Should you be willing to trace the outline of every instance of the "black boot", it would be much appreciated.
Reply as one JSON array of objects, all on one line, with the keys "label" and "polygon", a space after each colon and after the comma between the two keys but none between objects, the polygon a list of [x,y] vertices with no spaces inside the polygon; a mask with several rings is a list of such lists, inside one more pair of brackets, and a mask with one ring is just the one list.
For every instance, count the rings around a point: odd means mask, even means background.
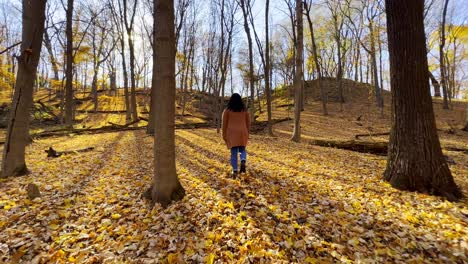
[{"label": "black boot", "polygon": [[240,173],[246,173],[246,161],[244,160],[241,161]]},{"label": "black boot", "polygon": [[230,175],[231,175],[232,178],[236,178],[238,176],[239,172],[236,170],[232,170]]}]

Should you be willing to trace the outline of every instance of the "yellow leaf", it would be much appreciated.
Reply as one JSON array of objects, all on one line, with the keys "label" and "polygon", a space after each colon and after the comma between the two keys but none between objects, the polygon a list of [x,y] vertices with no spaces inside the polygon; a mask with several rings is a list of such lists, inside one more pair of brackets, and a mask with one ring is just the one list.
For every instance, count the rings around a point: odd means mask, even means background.
[{"label": "yellow leaf", "polygon": [[207,261],[204,263],[209,264],[213,264],[215,259],[215,255],[212,253],[210,253],[206,258],[205,260]]},{"label": "yellow leaf", "polygon": [[120,214],[116,213],[114,215],[113,213],[111,217],[113,218],[111,219],[118,219],[122,216]]},{"label": "yellow leaf", "polygon": [[167,260],[168,264],[174,264],[183,263],[183,261],[179,253],[170,253],[167,258]]},{"label": "yellow leaf", "polygon": [[50,224],[49,227],[51,230],[57,230],[60,226],[59,225],[54,223],[55,224]]},{"label": "yellow leaf", "polygon": [[410,222],[414,224],[418,224],[419,222],[419,220],[412,215],[408,213],[406,215],[406,219]]}]

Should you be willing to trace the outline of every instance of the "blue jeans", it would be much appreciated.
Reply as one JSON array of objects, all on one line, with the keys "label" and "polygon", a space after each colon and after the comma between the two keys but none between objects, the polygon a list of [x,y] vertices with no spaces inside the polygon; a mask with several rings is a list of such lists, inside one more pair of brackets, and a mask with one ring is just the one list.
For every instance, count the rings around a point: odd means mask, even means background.
[{"label": "blue jeans", "polygon": [[246,155],[247,157],[246,148],[243,146],[238,146],[236,147],[232,147],[231,150],[231,164],[234,171],[237,171],[238,169],[238,156],[240,152],[240,155],[241,161],[246,161]]}]

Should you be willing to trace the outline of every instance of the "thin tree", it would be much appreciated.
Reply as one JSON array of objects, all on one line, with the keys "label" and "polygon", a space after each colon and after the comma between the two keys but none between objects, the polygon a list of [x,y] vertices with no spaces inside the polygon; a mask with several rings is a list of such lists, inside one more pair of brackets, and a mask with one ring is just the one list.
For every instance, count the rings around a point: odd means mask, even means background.
[{"label": "thin tree", "polygon": [[22,18],[22,34],[21,53],[18,59],[18,71],[12,105],[11,108],[3,153],[1,177],[16,176],[26,174],[28,171],[25,160],[25,150],[26,146],[29,141],[29,134],[30,110],[33,104],[33,88],[36,77],[37,70],[42,44],[45,20],[45,12],[46,0],[34,0],[36,1],[22,0],[23,13]]},{"label": "thin tree", "polygon": [[[118,36],[120,44],[120,51],[122,67],[123,77],[123,81],[124,95],[126,114],[126,121],[131,120],[131,110],[129,94],[128,87],[128,82],[129,84],[127,69],[126,58],[126,54],[125,52],[126,48],[124,34],[124,20],[121,8],[119,2],[119,12],[117,12],[115,7],[114,0],[110,1],[110,7],[112,12],[114,24],[117,28]],[[119,1],[121,0],[116,0]]]},{"label": "thin tree", "polygon": [[317,45],[316,45],[314,29],[312,20],[311,19],[311,9],[312,1],[308,4],[306,0],[304,7],[306,12],[305,12],[308,22],[311,34],[311,39],[313,56],[314,60],[317,77],[317,80],[320,92],[322,104],[323,112],[324,116],[328,115],[327,104],[327,98],[325,90],[323,86],[322,80],[322,73],[320,63],[318,58]]},{"label": "thin tree", "polygon": [[404,190],[423,192],[443,196],[452,201],[461,198],[462,194],[454,181],[442,151],[437,133],[433,107],[430,93],[426,44],[423,19],[424,0],[386,0],[387,26],[390,60],[392,103],[392,124],[387,162],[387,167],[384,174],[384,180],[388,181],[393,187]]},{"label": "thin tree", "polygon": [[131,86],[130,95],[130,105],[132,116],[132,121],[137,121],[138,119],[137,107],[136,96],[136,88],[135,53],[133,34],[134,23],[137,7],[138,0],[133,0],[133,5],[131,9],[131,13],[132,14],[128,15],[129,8],[127,0],[122,0],[122,5],[120,4],[120,0],[118,0],[119,7],[121,15],[123,19],[124,24],[127,35],[128,45],[129,45],[130,75],[130,88]]},{"label": "thin tree", "polygon": [[73,66],[73,20],[73,12],[74,0],[68,0],[66,12],[66,74],[65,100],[65,123],[68,128],[73,128]]},{"label": "thin tree", "polygon": [[271,76],[270,74],[271,70],[270,61],[271,63],[270,52],[269,29],[269,0],[266,0],[265,5],[265,66],[264,70],[265,82],[265,89],[267,104],[267,133],[271,136],[273,136],[272,119],[272,109],[271,105],[272,103],[270,82],[271,84]]},{"label": "thin tree", "polygon": [[302,0],[296,0],[296,17],[297,39],[295,57],[295,66],[296,64],[294,83],[295,90],[294,107],[294,127],[293,134],[291,140],[295,142],[299,142],[301,138],[300,117],[301,110],[302,106],[302,102],[303,74],[302,72],[303,66],[303,15]]},{"label": "thin tree", "polygon": [[173,0],[156,0],[154,3],[154,15],[155,13],[154,26],[155,32],[153,62],[153,87],[155,94],[155,113],[154,168],[154,176],[151,194],[152,202],[159,203],[164,207],[175,201],[182,199],[186,192],[180,183],[176,172],[175,153],[175,96],[176,92],[175,81],[175,65],[176,45],[175,47],[174,5]]},{"label": "thin tree", "polygon": [[[265,1],[265,50],[258,35],[255,27],[253,14],[250,6],[247,6],[248,10],[247,11],[250,21],[259,53],[263,70],[265,86],[265,91],[267,102],[267,130],[269,135],[273,135],[272,127],[271,100],[270,75],[270,65],[271,57],[270,59],[269,26],[269,0]],[[261,111],[261,103],[259,99],[259,111]],[[260,76],[260,68],[258,74],[256,75]],[[257,94],[258,94],[260,89],[257,89]],[[257,85],[260,86],[260,83]]]},{"label": "thin tree", "polygon": [[446,17],[448,4],[449,0],[445,0],[444,5],[441,24],[440,27],[440,38],[439,51],[440,67],[441,83],[443,94],[443,109],[449,109],[448,98],[448,94],[446,70],[445,63],[444,48],[446,39],[445,35],[445,31]]},{"label": "thin tree", "polygon": [[254,103],[255,91],[254,68],[253,59],[253,45],[248,19],[249,15],[247,10],[251,9],[247,7],[247,4],[250,8],[251,2],[250,0],[239,0],[239,4],[242,10],[244,21],[244,29],[247,37],[248,43],[249,63],[248,78],[250,89],[250,101],[248,105],[251,118],[251,123],[255,122],[255,107]]}]

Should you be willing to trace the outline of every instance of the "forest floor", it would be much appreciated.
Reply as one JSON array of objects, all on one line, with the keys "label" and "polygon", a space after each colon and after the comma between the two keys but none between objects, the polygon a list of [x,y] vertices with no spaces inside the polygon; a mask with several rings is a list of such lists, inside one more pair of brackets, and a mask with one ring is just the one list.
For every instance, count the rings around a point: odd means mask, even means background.
[{"label": "forest floor", "polygon": [[[342,113],[336,103],[330,103],[330,117],[321,116],[320,102],[310,102],[303,113],[303,141],[295,144],[289,140],[291,121],[275,125],[275,137],[258,134],[252,135],[248,150],[248,172],[235,179],[229,176],[229,154],[221,138],[214,129],[176,130],[177,171],[187,196],[163,210],[158,204],[153,208],[140,196],[151,183],[153,172],[153,139],[142,130],[88,135],[74,135],[37,139],[27,149],[27,163],[31,173],[26,176],[0,180],[0,262],[11,263],[23,262],[32,263],[56,262],[97,263],[105,262],[154,263],[361,263],[465,263],[468,256],[468,198],[455,202],[424,194],[398,191],[380,179],[387,163],[385,157],[351,151],[315,146],[308,143],[314,138],[351,139],[358,133],[388,131],[388,108],[382,117],[369,105],[346,103]],[[453,111],[442,111],[435,103],[442,144],[468,148],[468,133],[458,130],[446,132],[452,126],[459,127],[464,104],[458,103]],[[468,192],[468,158],[465,152],[443,151],[451,159],[450,168],[456,181],[466,196]],[[49,159],[44,150],[51,146],[62,151],[95,147],[92,151],[75,153]],[[27,183],[36,183],[42,196],[29,201],[26,189]],[[275,107],[274,118],[289,115],[286,108]],[[385,137],[371,137],[366,140],[383,141]]]}]

